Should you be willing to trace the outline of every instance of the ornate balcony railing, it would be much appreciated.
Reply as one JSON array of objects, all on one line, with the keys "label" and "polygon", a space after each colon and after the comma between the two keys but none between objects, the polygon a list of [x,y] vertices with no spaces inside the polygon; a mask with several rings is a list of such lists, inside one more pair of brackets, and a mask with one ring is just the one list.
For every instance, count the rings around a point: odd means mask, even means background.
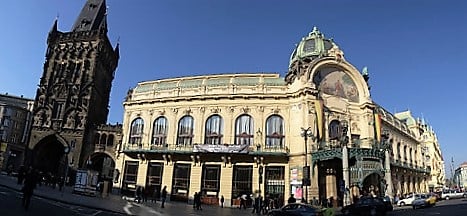
[{"label": "ornate balcony railing", "polygon": [[193,152],[200,153],[223,153],[256,154],[288,154],[290,150],[286,147],[277,145],[273,146],[258,145],[254,146],[250,145],[245,145],[223,144],[218,145],[204,144],[182,145],[173,144],[157,145],[152,145],[124,144],[123,152],[152,152],[156,153],[158,152],[189,153]]}]

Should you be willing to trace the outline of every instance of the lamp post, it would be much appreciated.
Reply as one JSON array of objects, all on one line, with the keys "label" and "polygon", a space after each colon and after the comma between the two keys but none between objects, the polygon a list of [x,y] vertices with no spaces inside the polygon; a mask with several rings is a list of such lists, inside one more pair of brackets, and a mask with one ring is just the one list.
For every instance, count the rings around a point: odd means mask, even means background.
[{"label": "lamp post", "polygon": [[303,169],[303,173],[302,186],[305,186],[305,203],[308,203],[308,185],[309,187],[311,183],[310,178],[310,168],[308,165],[308,159],[307,161],[308,155],[308,147],[307,149],[308,144],[307,142],[309,137],[313,140],[315,138],[311,130],[312,130],[310,126],[306,129],[302,127],[301,130],[301,135],[304,139],[305,151],[305,165]]},{"label": "lamp post", "polygon": [[381,150],[384,151],[384,160],[385,158],[384,165],[384,172],[385,170],[384,177],[384,181],[381,181],[383,185],[382,186],[383,191],[385,196],[389,196],[391,200],[393,197],[393,186],[390,165],[390,159],[389,152],[391,151],[392,143],[388,142],[390,134],[387,130],[384,130],[381,136]]},{"label": "lamp post", "polygon": [[[65,164],[66,168],[65,166],[65,171],[63,181],[63,185],[66,185],[66,180],[68,176],[69,163],[68,160],[68,155],[70,151],[70,149],[67,145],[64,149],[65,159],[66,159]],[[62,189],[62,193],[61,195],[63,198],[64,190],[65,189]],[[60,184],[62,184],[61,182]]]},{"label": "lamp post", "polygon": [[343,180],[340,184],[340,189],[343,194],[343,205],[346,206],[351,204],[349,191],[350,181],[349,176],[348,149],[347,145],[349,141],[349,139],[347,135],[348,129],[348,125],[347,121],[342,121],[341,126],[340,124],[341,134],[340,140],[342,148],[342,162],[343,176]]}]

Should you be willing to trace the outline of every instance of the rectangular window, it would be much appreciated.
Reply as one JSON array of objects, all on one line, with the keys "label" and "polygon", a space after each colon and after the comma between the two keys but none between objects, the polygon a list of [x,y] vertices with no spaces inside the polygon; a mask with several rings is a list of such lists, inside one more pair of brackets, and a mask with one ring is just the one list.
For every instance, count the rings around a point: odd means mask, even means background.
[{"label": "rectangular window", "polygon": [[276,199],[280,197],[284,198],[285,196],[285,168],[282,166],[268,166],[266,167],[265,168],[265,190],[270,196],[272,198]]},{"label": "rectangular window", "polygon": [[138,174],[139,162],[137,161],[125,161],[125,165],[123,178],[122,187],[123,193],[131,194],[131,192],[135,191],[136,187],[137,176]]},{"label": "rectangular window", "polygon": [[220,165],[205,165],[203,168],[203,172],[202,183],[201,187],[202,191],[211,192],[219,192],[220,186],[220,173],[221,169]]},{"label": "rectangular window", "polygon": [[164,165],[163,163],[150,162],[148,166],[147,177],[147,185],[161,185],[162,183],[162,177]]},{"label": "rectangular window", "polygon": [[173,174],[173,181],[171,200],[186,201],[188,200],[189,190],[190,180],[191,168],[191,164],[175,164]]},{"label": "rectangular window", "polygon": [[148,196],[154,197],[156,198],[160,198],[160,194],[162,182],[162,180],[164,165],[163,163],[154,162],[150,162],[148,165],[146,183],[146,188],[149,193]]},{"label": "rectangular window", "polygon": [[232,199],[236,199],[242,195],[247,193],[247,195],[252,193],[252,181],[253,167],[251,166],[245,166],[235,165],[234,168],[233,172],[232,189]]}]

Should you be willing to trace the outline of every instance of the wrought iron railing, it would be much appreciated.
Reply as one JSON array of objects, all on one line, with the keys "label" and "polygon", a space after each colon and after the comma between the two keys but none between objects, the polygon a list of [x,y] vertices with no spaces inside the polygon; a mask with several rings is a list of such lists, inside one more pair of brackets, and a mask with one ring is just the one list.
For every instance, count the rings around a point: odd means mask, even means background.
[{"label": "wrought iron railing", "polygon": [[[201,146],[204,144],[182,145],[173,144],[155,145],[147,145],[127,144],[123,144],[123,151],[131,152],[134,151],[142,152],[140,151],[153,152],[163,151],[180,152],[193,152],[193,151],[197,145]],[[246,146],[247,150],[240,152],[243,153],[289,153],[289,149],[285,146],[281,145],[254,145],[256,146],[250,145],[252,146]],[[231,144],[222,144],[220,145],[209,145],[212,149],[216,149],[216,146],[220,146],[217,149],[228,149],[228,147],[239,146]],[[227,150],[223,151],[224,150],[213,150],[213,152],[218,151],[224,153],[226,151],[229,153],[241,153],[239,152]]]}]

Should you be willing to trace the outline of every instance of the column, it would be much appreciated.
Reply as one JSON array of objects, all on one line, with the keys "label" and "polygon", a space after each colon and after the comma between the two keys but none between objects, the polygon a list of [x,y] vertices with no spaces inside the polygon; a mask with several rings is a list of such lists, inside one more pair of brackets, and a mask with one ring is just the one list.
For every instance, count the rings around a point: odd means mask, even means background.
[{"label": "column", "polygon": [[233,170],[232,165],[226,165],[226,167],[222,167],[221,170],[220,183],[220,187],[219,196],[223,195],[225,200],[224,205],[226,207],[231,207],[232,203],[232,186],[233,174]]},{"label": "column", "polygon": [[168,200],[170,200],[170,196],[172,187],[172,183],[174,167],[172,164],[165,164],[162,177],[162,180],[161,191],[163,187],[166,186],[167,192]]},{"label": "column", "polygon": [[[333,198],[335,202],[337,199],[337,193],[336,188],[337,184],[336,183],[336,179],[335,170],[331,168],[328,168],[326,171],[326,198],[334,197]],[[335,204],[336,203],[332,204],[335,205]]]},{"label": "column", "polygon": [[345,206],[350,205],[351,201],[350,200],[350,182],[349,173],[348,154],[348,149],[346,145],[344,145],[342,151],[342,160],[344,187],[345,187],[344,190],[343,205]]},{"label": "column", "polygon": [[391,199],[392,200],[394,196],[393,191],[393,185],[391,171],[390,165],[390,161],[389,150],[385,150],[385,178],[387,187],[386,188],[385,195],[390,197]]},{"label": "column", "polygon": [[141,186],[145,187],[146,182],[148,165],[147,161],[145,162],[143,162],[139,161],[138,172],[136,184],[137,186]]},{"label": "column", "polygon": [[201,186],[202,170],[202,166],[198,165],[194,165],[193,167],[193,162],[191,168],[190,180],[190,184],[188,194],[189,192],[188,196],[190,200],[194,199],[194,193],[196,192],[200,192],[201,190]]}]

